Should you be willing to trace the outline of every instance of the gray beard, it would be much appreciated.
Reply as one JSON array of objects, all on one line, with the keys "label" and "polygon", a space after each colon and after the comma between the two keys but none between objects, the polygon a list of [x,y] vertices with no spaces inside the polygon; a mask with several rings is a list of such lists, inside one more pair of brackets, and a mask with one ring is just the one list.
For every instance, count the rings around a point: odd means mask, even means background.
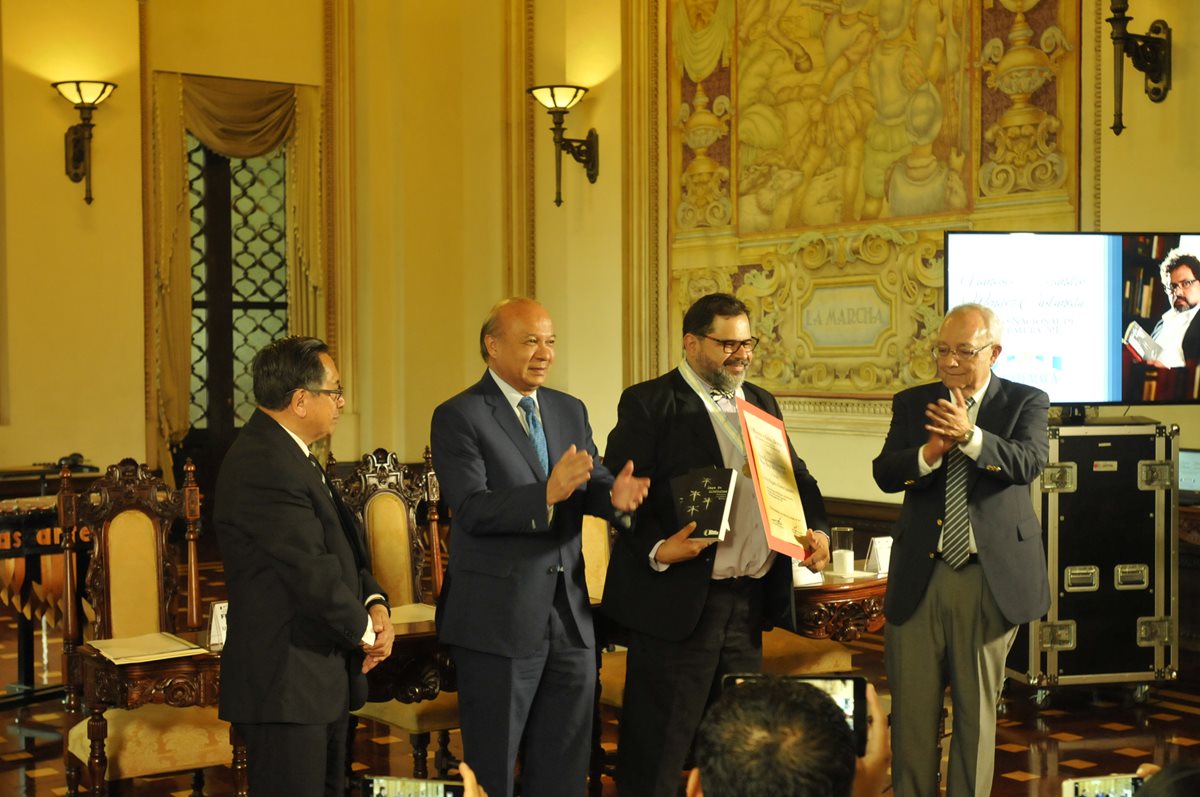
[{"label": "gray beard", "polygon": [[703,376],[705,380],[713,387],[723,392],[730,393],[735,393],[737,389],[741,386],[744,380],[744,375],[740,376],[734,376],[723,370],[723,368],[719,368]]}]

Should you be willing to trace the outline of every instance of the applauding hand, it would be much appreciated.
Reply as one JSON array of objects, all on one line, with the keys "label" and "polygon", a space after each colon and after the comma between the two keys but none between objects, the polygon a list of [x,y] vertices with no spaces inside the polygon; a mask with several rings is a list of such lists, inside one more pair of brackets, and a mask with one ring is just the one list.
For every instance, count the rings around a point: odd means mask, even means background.
[{"label": "applauding hand", "polygon": [[650,478],[633,476],[633,463],[630,459],[617,475],[613,485],[611,499],[614,509],[625,512],[632,512],[636,510],[647,496],[650,483]]}]

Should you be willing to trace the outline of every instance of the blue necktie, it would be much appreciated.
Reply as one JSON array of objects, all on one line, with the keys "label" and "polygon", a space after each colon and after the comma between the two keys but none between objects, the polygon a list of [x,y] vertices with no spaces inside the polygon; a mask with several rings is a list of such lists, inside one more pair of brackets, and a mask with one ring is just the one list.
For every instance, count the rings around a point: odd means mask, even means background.
[{"label": "blue necktie", "polygon": [[546,439],[542,425],[537,413],[534,401],[530,396],[523,396],[517,404],[523,410],[527,423],[529,436],[541,465],[545,474],[549,475],[549,465]]},{"label": "blue necktie", "polygon": [[[943,560],[953,568],[957,570],[967,562],[969,555],[969,520],[967,494],[968,458],[956,445],[946,455],[946,475],[945,514],[942,553]],[[967,398],[968,411],[975,403],[973,398]]]}]

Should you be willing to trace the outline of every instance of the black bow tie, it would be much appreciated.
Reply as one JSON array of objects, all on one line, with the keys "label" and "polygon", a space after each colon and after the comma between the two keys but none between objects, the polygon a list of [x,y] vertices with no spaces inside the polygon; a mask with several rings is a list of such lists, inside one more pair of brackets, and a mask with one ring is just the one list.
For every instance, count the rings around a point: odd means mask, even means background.
[{"label": "black bow tie", "polygon": [[710,397],[715,401],[722,399],[733,401],[735,397],[735,392],[724,391],[714,388],[710,389]]}]

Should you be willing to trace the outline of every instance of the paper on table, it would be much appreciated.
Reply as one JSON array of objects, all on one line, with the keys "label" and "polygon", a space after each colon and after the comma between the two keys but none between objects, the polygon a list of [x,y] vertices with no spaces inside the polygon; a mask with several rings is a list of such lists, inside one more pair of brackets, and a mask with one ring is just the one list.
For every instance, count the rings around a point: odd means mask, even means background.
[{"label": "paper on table", "polygon": [[131,637],[116,638],[90,641],[91,645],[107,658],[115,663],[124,664],[191,656],[208,652],[205,648],[168,633],[160,632]]},{"label": "paper on table", "polygon": [[800,541],[805,539],[808,528],[792,465],[789,445],[783,422],[742,399],[738,399],[737,403],[746,454],[769,548],[803,561],[808,553]]}]

